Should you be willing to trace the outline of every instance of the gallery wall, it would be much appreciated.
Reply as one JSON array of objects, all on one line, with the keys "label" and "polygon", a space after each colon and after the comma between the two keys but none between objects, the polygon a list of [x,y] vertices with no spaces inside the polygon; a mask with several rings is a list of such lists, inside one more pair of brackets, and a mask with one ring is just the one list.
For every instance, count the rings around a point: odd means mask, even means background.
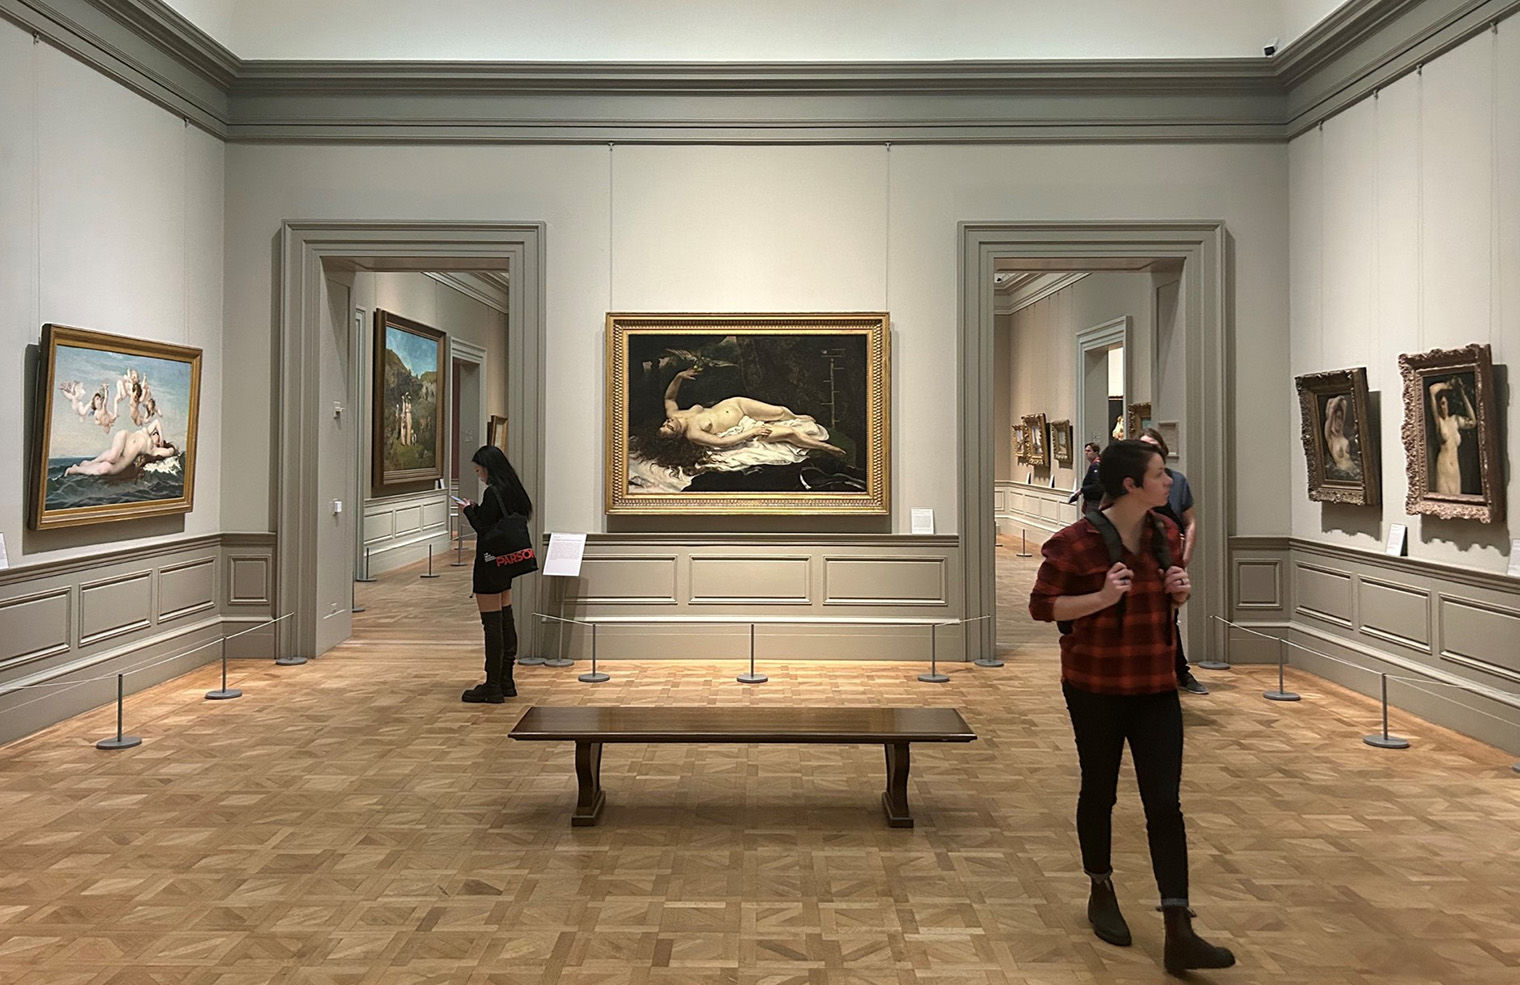
[{"label": "gallery wall", "polygon": [[[956,223],[967,220],[1223,218],[1232,236],[1236,366],[1286,365],[1286,156],[1282,146],[1253,144],[970,146],[389,146],[382,155],[366,147],[305,143],[228,146],[228,357],[249,370],[228,382],[229,399],[271,412],[271,239],[288,218],[544,221],[547,225],[547,449],[544,529],[606,530],[602,509],[603,331],[606,311],[890,311],[893,328],[893,532],[907,532],[910,507],[933,507],[941,534],[956,530],[958,469],[953,459],[957,293]],[[1253,459],[1236,504],[1239,525],[1254,533],[1286,529],[1287,448],[1281,446]],[[253,431],[247,461],[263,473],[226,490],[222,519],[229,530],[268,529],[272,508],[268,429]],[[1293,400],[1262,373],[1239,374],[1239,399],[1286,416]]]},{"label": "gallery wall", "polygon": [[[193,346],[203,349],[194,510],[181,516],[34,532],[25,529],[31,438],[0,458],[0,525],[10,566],[59,560],[103,550],[126,551],[175,537],[220,532],[224,428],[222,402],[224,146],[219,142],[8,22],[0,20],[0,255],[0,351],[5,351],[8,383],[0,402],[5,418],[30,430],[36,354],[42,323],[51,322],[136,338]],[[268,395],[262,396],[246,426],[268,428]]]},{"label": "gallery wall", "polygon": [[[1356,104],[1291,143],[1291,369],[1276,385],[1287,394],[1296,375],[1365,365],[1380,420],[1382,508],[1340,506],[1310,502],[1296,409],[1278,438],[1291,456],[1292,534],[1326,544],[1378,552],[1393,522],[1409,526],[1409,557],[1493,573],[1505,572],[1511,539],[1520,535],[1520,483],[1513,463],[1520,460],[1520,433],[1512,397],[1515,365],[1520,353],[1520,111],[1520,20],[1510,18]],[[1511,386],[1498,389],[1508,520],[1494,525],[1411,516],[1405,513],[1406,458],[1400,432],[1404,414],[1399,354],[1488,343],[1495,363],[1509,366]]]}]

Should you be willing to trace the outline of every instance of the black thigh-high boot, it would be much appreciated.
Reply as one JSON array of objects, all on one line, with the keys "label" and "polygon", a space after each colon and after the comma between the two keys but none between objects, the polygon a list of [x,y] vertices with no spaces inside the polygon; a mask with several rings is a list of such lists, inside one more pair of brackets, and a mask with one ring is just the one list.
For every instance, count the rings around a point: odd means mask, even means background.
[{"label": "black thigh-high boot", "polygon": [[503,614],[499,611],[482,611],[480,616],[483,627],[486,681],[463,692],[460,700],[470,703],[503,703],[504,695],[501,685],[503,641]]},{"label": "black thigh-high boot", "polygon": [[499,683],[504,697],[517,697],[513,672],[515,664],[515,658],[518,651],[518,641],[512,607],[508,605],[501,610],[503,639],[502,658],[500,662]]}]

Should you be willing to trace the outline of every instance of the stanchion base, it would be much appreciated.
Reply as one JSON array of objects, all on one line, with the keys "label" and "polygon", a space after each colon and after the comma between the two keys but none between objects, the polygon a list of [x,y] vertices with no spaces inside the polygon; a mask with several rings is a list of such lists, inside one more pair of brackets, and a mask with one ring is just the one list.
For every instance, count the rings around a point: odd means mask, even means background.
[{"label": "stanchion base", "polygon": [[1226,670],[1231,669],[1231,665],[1227,662],[1207,660],[1205,661],[1197,661],[1194,665],[1200,669],[1213,670]]},{"label": "stanchion base", "polygon": [[441,575],[434,573],[427,573],[419,575],[419,579],[432,579],[439,578]]},{"label": "stanchion base", "polygon": [[1017,552],[1014,556],[1021,558],[1029,558],[1033,556],[1032,553],[1024,552]]},{"label": "stanchion base", "polygon": [[131,748],[139,745],[143,742],[140,737],[126,736],[101,740],[96,743],[96,748],[106,750],[113,750]]},{"label": "stanchion base", "polygon": [[1301,696],[1297,693],[1282,691],[1266,691],[1263,695],[1267,700],[1288,702],[1301,700]]},{"label": "stanchion base", "polygon": [[527,656],[517,658],[516,663],[523,666],[537,666],[546,664],[546,658],[539,656]]},{"label": "stanchion base", "polygon": [[931,683],[945,683],[950,680],[948,676],[940,673],[927,673],[918,675],[917,679],[922,682]]},{"label": "stanchion base", "polygon": [[351,614],[357,614],[362,613],[366,611],[366,607],[362,606],[355,606],[351,608]]},{"label": "stanchion base", "polygon": [[378,582],[379,579],[371,577],[363,577],[352,579],[357,583],[373,583]]},{"label": "stanchion base", "polygon": [[1515,773],[1520,774],[1520,762],[1516,762],[1518,763],[1513,764],[1511,768]]},{"label": "stanchion base", "polygon": [[765,683],[769,679],[767,675],[756,673],[745,673],[737,676],[736,681],[740,683],[749,684],[754,684]]},{"label": "stanchion base", "polygon": [[1410,747],[1410,742],[1400,737],[1391,735],[1385,736],[1379,733],[1365,736],[1363,740],[1365,744],[1378,748],[1395,749],[1404,749]]},{"label": "stanchion base", "polygon": [[591,672],[579,675],[578,680],[587,683],[599,683],[609,681],[611,676],[603,672]]},{"label": "stanchion base", "polygon": [[1003,660],[995,658],[979,658],[973,661],[975,666],[990,668],[1000,668],[1006,665]]},{"label": "stanchion base", "polygon": [[557,657],[555,658],[538,658],[537,662],[547,667],[556,668],[560,668],[573,666],[575,661],[569,658]]},{"label": "stanchion base", "polygon": [[226,689],[214,690],[206,692],[205,698],[209,700],[225,700],[239,698],[243,693],[240,689],[232,688]]},{"label": "stanchion base", "polygon": [[283,656],[275,659],[274,663],[278,666],[298,666],[307,663],[307,658],[296,656]]}]

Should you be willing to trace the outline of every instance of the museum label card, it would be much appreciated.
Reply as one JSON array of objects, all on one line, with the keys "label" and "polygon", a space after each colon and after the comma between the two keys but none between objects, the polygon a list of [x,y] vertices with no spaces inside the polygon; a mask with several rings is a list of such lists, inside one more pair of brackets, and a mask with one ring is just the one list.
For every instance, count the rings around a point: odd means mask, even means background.
[{"label": "museum label card", "polygon": [[1403,524],[1392,524],[1389,530],[1385,552],[1389,556],[1400,557],[1405,555],[1407,535],[1407,527]]},{"label": "museum label card", "polygon": [[[1520,577],[1520,539],[1512,540],[1507,572],[1509,576]],[[4,561],[3,538],[0,538],[0,567],[4,567]]]},{"label": "museum label card", "polygon": [[574,577],[579,575],[587,537],[586,533],[551,533],[549,545],[542,574],[548,576]]},{"label": "museum label card", "polygon": [[932,508],[912,508],[910,512],[911,520],[911,534],[934,534],[934,513]]}]

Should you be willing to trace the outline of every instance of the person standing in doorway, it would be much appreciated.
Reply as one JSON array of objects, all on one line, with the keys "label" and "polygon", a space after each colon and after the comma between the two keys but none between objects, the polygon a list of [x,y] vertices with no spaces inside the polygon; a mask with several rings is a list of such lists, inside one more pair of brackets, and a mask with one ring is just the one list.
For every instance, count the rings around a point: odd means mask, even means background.
[{"label": "person standing in doorway", "polygon": [[1083,515],[1099,508],[1103,497],[1103,488],[1099,477],[1100,449],[1096,442],[1088,442],[1084,447],[1084,455],[1087,465],[1087,470],[1079,487],[1069,499],[1067,503],[1076,503],[1080,497],[1083,503],[1082,508]]},{"label": "person standing in doorway", "polygon": [[[485,559],[477,536],[476,555],[472,572],[472,584],[484,631],[485,681],[463,692],[461,700],[468,703],[503,703],[506,698],[517,696],[513,674],[518,643],[511,603],[511,576]],[[476,474],[486,487],[481,503],[461,502],[461,510],[477,534],[489,531],[507,514],[531,517],[533,508],[530,498],[510,462],[499,448],[485,444],[471,456]]]},{"label": "person standing in doorway", "polygon": [[1087,916],[1100,940],[1128,947],[1133,939],[1119,907],[1112,880],[1112,815],[1124,745],[1128,742],[1144,809],[1152,867],[1161,899],[1165,930],[1164,965],[1168,972],[1233,966],[1234,954],[1197,936],[1191,925],[1186,831],[1180,804],[1183,722],[1173,663],[1174,611],[1190,597],[1191,587],[1186,568],[1176,563],[1183,546],[1175,525],[1155,511],[1166,502],[1172,483],[1158,449],[1139,441],[1117,441],[1102,451],[1100,473],[1110,505],[1056,532],[1042,546],[1043,559],[1030,597],[1029,612],[1038,621],[1057,621],[1063,631],[1060,640],[1062,688],[1074,730],[1081,775],[1076,822],[1083,866],[1091,881]]},{"label": "person standing in doorway", "polygon": [[[1186,476],[1178,470],[1166,468],[1172,479],[1171,490],[1165,505],[1156,511],[1174,522],[1183,533],[1182,565],[1189,566],[1196,544],[1196,521],[1193,496]],[[1185,654],[1179,625],[1176,636],[1176,674],[1178,687],[1192,694],[1206,695],[1210,692],[1193,674]],[[1138,439],[1159,450],[1164,460],[1169,458],[1169,448],[1159,431],[1151,426],[1142,430]]]}]

